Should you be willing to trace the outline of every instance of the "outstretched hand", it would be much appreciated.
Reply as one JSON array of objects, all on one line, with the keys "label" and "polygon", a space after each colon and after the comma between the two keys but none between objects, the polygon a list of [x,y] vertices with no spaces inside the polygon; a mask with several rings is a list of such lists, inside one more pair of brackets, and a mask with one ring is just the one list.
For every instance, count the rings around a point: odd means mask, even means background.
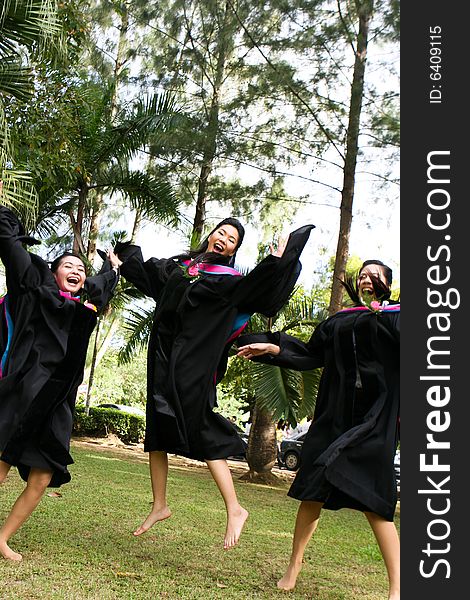
[{"label": "outstretched hand", "polygon": [[270,244],[269,249],[270,247],[270,253],[274,256],[278,257],[282,257],[286,247],[288,239],[288,236],[284,237],[280,237],[277,242],[277,246],[275,248],[274,243],[274,242]]},{"label": "outstretched hand", "polygon": [[109,260],[113,268],[122,266],[122,262],[116,254],[110,249],[108,249],[107,254]]},{"label": "outstretched hand", "polygon": [[275,355],[279,354],[280,350],[279,346],[269,343],[255,343],[240,347],[237,353],[237,357],[242,357],[246,359],[251,359],[257,356],[260,356],[266,354],[270,354]]}]

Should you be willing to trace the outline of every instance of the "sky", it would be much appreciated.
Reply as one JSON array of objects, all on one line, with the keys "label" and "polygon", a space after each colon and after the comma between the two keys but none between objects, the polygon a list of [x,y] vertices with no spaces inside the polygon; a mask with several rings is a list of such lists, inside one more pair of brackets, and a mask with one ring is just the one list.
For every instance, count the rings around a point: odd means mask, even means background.
[{"label": "sky", "polygon": [[[308,177],[322,181],[338,189],[342,188],[342,171],[328,166],[325,160],[322,167],[306,164],[290,168],[290,176],[285,178],[286,193],[293,196],[305,196],[309,204],[304,205],[293,215],[286,215],[284,235],[307,223],[316,225],[301,256],[303,268],[298,282],[308,289],[314,284],[318,273],[322,271],[335,254],[338,239],[340,194],[327,187],[308,181]],[[374,150],[369,148],[367,158],[372,159],[372,165],[359,164],[356,175],[352,225],[349,253],[364,260],[372,258],[380,259],[393,269],[395,285],[399,286],[400,272],[400,214],[399,187],[391,183],[384,192],[377,191],[376,180],[369,174],[381,168],[378,162],[374,167]],[[182,228],[171,231],[164,227],[145,222],[136,240],[141,246],[145,259],[152,257],[166,257],[181,253],[187,249],[188,229],[194,219],[194,207],[186,211]],[[366,78],[371,78],[379,91],[399,89],[398,73],[399,59],[397,50],[387,54],[391,50],[371,44],[368,49],[368,60]],[[238,266],[245,269],[254,267],[258,258],[257,245],[260,241],[258,229],[246,222],[242,215],[229,215],[226,209],[209,204],[207,219],[208,229],[226,216],[239,217],[246,229],[245,241],[237,254]],[[259,175],[256,171],[243,167],[234,172],[227,171],[226,177],[241,176],[248,185],[254,183]],[[131,213],[123,216],[120,223],[113,225],[113,229],[131,231],[133,218]],[[399,178],[398,157],[393,165],[393,177]],[[347,80],[344,87],[346,96],[349,92]],[[384,68],[384,63],[393,65],[393,69]],[[384,160],[381,154],[377,153],[378,160]],[[359,145],[366,146],[366,141],[362,140]],[[279,165],[280,172],[288,170]],[[334,162],[336,157],[328,157]]]},{"label": "sky", "polygon": [[[394,286],[399,288],[400,270],[400,208],[399,185],[390,183],[384,192],[377,188],[377,181],[359,164],[356,176],[349,254],[363,259],[380,259],[393,270]],[[293,215],[286,215],[283,233],[286,237],[290,232],[306,224],[316,225],[300,258],[303,266],[299,281],[308,290],[315,284],[318,275],[335,255],[338,239],[340,212],[340,194],[296,176],[294,171],[291,177],[285,179],[286,193],[293,196],[305,196],[309,204],[305,204]],[[144,258],[173,256],[187,250],[187,231],[194,218],[194,207],[185,210],[185,223],[180,231],[170,230],[146,222],[136,241],[142,248]],[[229,214],[225,208],[208,203],[206,224],[208,232],[220,220],[228,216],[234,216],[240,219],[246,230],[244,242],[237,254],[237,265],[243,268],[254,268],[258,257],[257,245],[261,241],[258,229],[246,222],[242,215]],[[342,171],[324,169],[318,177],[340,189],[342,185]],[[235,174],[242,176],[248,184],[252,184],[258,175],[242,168]],[[399,163],[397,158],[391,174],[398,180],[399,176]],[[298,167],[298,175],[305,175],[308,171],[308,165]],[[367,171],[373,171],[373,165],[369,165]],[[228,179],[236,173],[227,173]],[[129,225],[123,228],[131,229]]]},{"label": "sky", "polygon": [[[400,273],[400,205],[399,184],[391,183],[383,188],[377,187],[381,180],[370,173],[384,171],[384,166],[390,167],[393,179],[399,180],[399,155],[385,165],[380,163],[388,160],[383,152],[369,146],[367,138],[360,138],[361,152],[356,173],[352,224],[349,253],[364,260],[373,258],[382,260],[393,269],[394,285],[399,287]],[[305,196],[308,203],[304,205],[292,216],[287,214],[284,230],[285,235],[301,226],[310,223],[316,226],[301,256],[303,268],[298,282],[308,289],[314,284],[318,273],[328,264],[331,257],[335,255],[338,238],[340,213],[339,208],[341,198],[339,192],[334,192],[328,185],[341,190],[343,173],[341,169],[330,167],[326,160],[320,165],[306,164],[284,169],[279,165],[279,171],[289,171],[291,175],[285,178],[285,192],[295,197]],[[397,91],[399,87],[399,54],[397,49],[371,44],[368,49],[368,61],[366,75],[380,93]],[[142,246],[144,258],[169,256],[180,253],[187,249],[187,238],[183,232],[171,231],[147,223],[136,241]],[[238,266],[245,268],[254,268],[257,258],[257,244],[261,241],[256,227],[249,225],[241,215],[228,215],[225,209],[208,204],[207,223],[208,228],[227,216],[239,217],[246,229],[245,241],[237,254]],[[248,184],[253,184],[260,175],[248,167],[238,167],[236,171],[226,170],[227,180],[238,175]],[[195,209],[191,208],[185,215],[187,224],[192,223]],[[308,177],[325,182],[325,187],[309,181]],[[345,81],[345,102],[349,94],[349,83]],[[333,162],[337,162],[337,155],[327,156]]]}]

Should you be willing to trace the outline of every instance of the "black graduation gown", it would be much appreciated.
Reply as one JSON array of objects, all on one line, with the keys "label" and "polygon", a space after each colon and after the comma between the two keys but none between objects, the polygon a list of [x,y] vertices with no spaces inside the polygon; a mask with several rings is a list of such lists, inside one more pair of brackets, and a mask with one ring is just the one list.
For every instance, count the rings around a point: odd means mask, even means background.
[{"label": "black graduation gown", "polygon": [[186,277],[180,263],[173,259],[153,259],[143,262],[140,252],[126,259],[126,252],[119,252],[120,259],[125,261],[121,267],[121,274],[145,294],[155,299],[157,303],[148,350],[146,433],[144,447],[146,451],[161,450],[199,460],[214,460],[245,453],[245,446],[232,424],[221,415],[213,411],[216,406],[216,386],[225,373],[228,352],[238,328],[241,314],[245,321],[254,311],[273,316],[288,299],[300,272],[299,256],[314,226],[309,225],[292,232],[282,258],[268,256],[245,277],[229,275],[206,274],[192,282]]},{"label": "black graduation gown", "polygon": [[398,440],[399,396],[399,311],[375,314],[368,310],[340,312],[321,323],[307,343],[282,333],[241,336],[237,341],[239,346],[268,340],[280,346],[282,352],[276,357],[259,357],[256,361],[299,370],[306,370],[323,367],[314,416],[302,448],[299,470],[288,494],[296,499],[325,502],[324,508],[335,510],[344,507],[374,512],[388,520],[393,521],[397,498],[396,485],[393,462]]},{"label": "black graduation gown", "polygon": [[[61,295],[55,279],[46,262],[36,255],[25,251],[22,243],[35,241],[21,235],[23,229],[12,212],[0,206],[0,257],[6,269],[8,318],[7,324],[4,311],[0,319],[0,358],[2,362],[2,376],[0,380],[0,459],[17,467],[22,478],[26,481],[31,467],[53,470],[50,487],[56,487],[71,480],[66,466],[74,462],[69,453],[73,414],[77,389],[82,380],[89,339],[97,320],[97,312],[81,303]],[[106,305],[117,282],[117,275],[108,264],[98,276],[87,278],[84,286],[88,301],[100,309]],[[0,308],[5,309],[5,301]]]}]

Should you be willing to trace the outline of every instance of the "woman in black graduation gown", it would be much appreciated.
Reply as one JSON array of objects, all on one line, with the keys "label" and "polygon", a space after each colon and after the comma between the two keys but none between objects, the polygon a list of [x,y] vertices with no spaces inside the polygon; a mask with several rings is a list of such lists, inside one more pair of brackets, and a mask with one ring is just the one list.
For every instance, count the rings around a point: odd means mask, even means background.
[{"label": "woman in black graduation gown", "polygon": [[[290,563],[284,576],[278,583],[279,589],[293,589],[300,569],[305,548],[317,525],[322,507],[335,510],[346,507],[364,512],[375,534],[385,562],[389,578],[390,600],[398,600],[400,591],[399,568],[399,539],[393,520],[397,498],[393,461],[398,441],[399,401],[399,303],[388,302],[393,272],[380,261],[373,260],[363,263],[355,285],[346,286],[355,303],[355,307],[341,311],[319,324],[309,341],[305,343],[284,333],[250,335],[239,337],[239,356],[270,364],[302,370],[324,367],[313,420],[303,445],[299,470],[288,494],[301,501],[297,517]],[[365,307],[360,298],[369,298]]]},{"label": "woman in black graduation gown", "polygon": [[[37,255],[28,252],[22,245],[39,243],[34,239],[24,235],[23,227],[10,210],[0,206],[0,257],[6,269],[7,294],[0,301],[0,483],[4,480],[12,466],[16,466],[26,485],[0,530],[0,554],[8,559],[20,561],[23,557],[8,546],[8,540],[31,515],[48,486],[57,487],[71,480],[66,466],[74,462],[69,453],[73,413],[77,389],[82,379],[88,343],[97,319],[97,312],[107,304],[117,281],[117,273],[106,260],[100,275],[86,279],[84,262],[72,253],[66,253],[55,260],[50,267]],[[83,290],[86,301],[78,296]]]},{"label": "woman in black graduation gown", "polygon": [[166,492],[168,465],[167,452],[206,462],[225,502],[227,518],[224,549],[236,545],[248,513],[238,502],[226,457],[244,453],[245,448],[233,425],[221,415],[213,411],[216,405],[216,386],[225,373],[229,347],[244,327],[250,315],[255,312],[274,315],[287,300],[300,273],[299,256],[308,238],[313,225],[304,226],[291,234],[284,252],[280,249],[264,259],[251,273],[244,277],[230,266],[243,239],[244,229],[237,220],[229,218],[220,222],[197,251],[176,258],[143,260],[140,249],[134,246],[119,246],[109,254],[112,264],[120,267],[123,276],[145,294],[155,299],[157,303],[148,351],[148,381],[145,449],[149,455],[154,504],[151,512],[134,534],[141,535],[158,521],[168,518],[171,513],[167,503]]}]

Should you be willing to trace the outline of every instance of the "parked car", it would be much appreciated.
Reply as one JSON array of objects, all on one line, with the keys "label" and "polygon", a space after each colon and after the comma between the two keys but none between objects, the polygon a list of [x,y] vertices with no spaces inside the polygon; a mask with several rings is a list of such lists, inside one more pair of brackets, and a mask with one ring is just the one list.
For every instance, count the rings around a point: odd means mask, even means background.
[{"label": "parked car", "polygon": [[279,446],[278,453],[278,463],[280,467],[285,467],[290,470],[295,471],[298,469],[300,462],[300,455],[303,443],[307,434],[307,431],[302,431],[282,440]]},{"label": "parked car", "polygon": [[97,408],[110,408],[121,411],[136,415],[145,417],[145,411],[138,407],[112,403],[104,403],[98,405]]}]

